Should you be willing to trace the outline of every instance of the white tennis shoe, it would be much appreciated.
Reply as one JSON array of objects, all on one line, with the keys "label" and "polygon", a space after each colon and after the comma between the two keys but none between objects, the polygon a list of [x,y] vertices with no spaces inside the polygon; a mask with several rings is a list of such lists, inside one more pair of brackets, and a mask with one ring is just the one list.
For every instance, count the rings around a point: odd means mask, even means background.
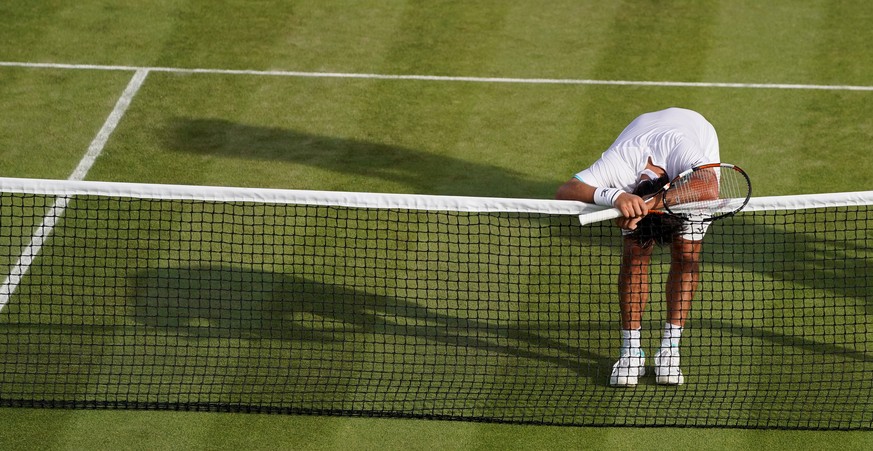
[{"label": "white tennis shoe", "polygon": [[680,385],[684,383],[684,377],[679,366],[680,360],[679,349],[676,347],[661,348],[655,357],[655,365],[656,383],[666,385]]},{"label": "white tennis shoe", "polygon": [[641,350],[632,350],[631,352],[623,351],[618,361],[614,364],[610,378],[610,386],[622,387],[637,386],[639,378],[645,375],[645,353]]}]

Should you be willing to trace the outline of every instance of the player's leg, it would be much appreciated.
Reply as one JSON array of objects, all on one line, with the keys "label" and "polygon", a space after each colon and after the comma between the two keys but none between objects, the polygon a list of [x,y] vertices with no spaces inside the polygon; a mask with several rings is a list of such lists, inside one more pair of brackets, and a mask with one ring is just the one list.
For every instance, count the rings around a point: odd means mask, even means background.
[{"label": "player's leg", "polygon": [[649,295],[649,266],[654,246],[640,246],[634,239],[624,236],[622,258],[618,281],[621,318],[621,329],[622,342],[619,360],[614,364],[609,383],[614,386],[630,386],[637,385],[639,377],[645,375],[645,356],[640,343],[640,334],[642,317]]},{"label": "player's leg", "polygon": [[666,286],[667,310],[667,317],[660,349],[655,356],[656,382],[663,384],[677,385],[685,382],[680,367],[679,341],[688,315],[690,311],[693,297],[699,282],[699,263],[702,246],[702,240],[688,238],[703,238],[701,233],[698,237],[685,235],[676,238],[671,245],[671,265]]},{"label": "player's leg", "polygon": [[680,327],[684,327],[699,280],[699,264],[702,242],[687,240],[678,236],[671,245],[671,265],[666,287],[667,311],[667,322]]},{"label": "player's leg", "polygon": [[649,273],[649,266],[654,246],[641,246],[633,239],[626,236],[623,240],[623,248],[621,264],[619,275],[619,296],[621,316],[621,326],[623,330],[637,330],[641,329],[642,316],[650,294]]}]

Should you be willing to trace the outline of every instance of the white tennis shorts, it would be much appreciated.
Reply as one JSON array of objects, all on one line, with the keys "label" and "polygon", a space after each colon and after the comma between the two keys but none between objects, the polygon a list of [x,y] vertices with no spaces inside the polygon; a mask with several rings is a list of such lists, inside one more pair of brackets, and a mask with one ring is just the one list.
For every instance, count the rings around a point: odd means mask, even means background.
[{"label": "white tennis shorts", "polygon": [[[703,221],[687,221],[684,225],[682,230],[678,235],[685,240],[692,241],[702,241],[711,222],[712,221],[701,222]],[[630,230],[622,229],[622,235],[628,235],[633,232]]]}]

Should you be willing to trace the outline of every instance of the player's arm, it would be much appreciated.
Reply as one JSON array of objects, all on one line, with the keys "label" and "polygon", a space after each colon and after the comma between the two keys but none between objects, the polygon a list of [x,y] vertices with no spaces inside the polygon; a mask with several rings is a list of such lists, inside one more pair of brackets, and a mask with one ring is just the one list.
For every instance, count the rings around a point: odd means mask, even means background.
[{"label": "player's arm", "polygon": [[581,181],[575,177],[573,177],[557,189],[556,196],[556,200],[574,200],[594,204],[594,196],[596,188]]},{"label": "player's arm", "polygon": [[648,213],[649,207],[641,197],[618,190],[611,196],[608,190],[612,190],[612,188],[597,188],[587,184],[574,177],[562,185],[558,190],[556,194],[556,199],[561,200],[573,200],[596,204],[615,207],[620,211],[625,218],[640,218],[644,216]]}]

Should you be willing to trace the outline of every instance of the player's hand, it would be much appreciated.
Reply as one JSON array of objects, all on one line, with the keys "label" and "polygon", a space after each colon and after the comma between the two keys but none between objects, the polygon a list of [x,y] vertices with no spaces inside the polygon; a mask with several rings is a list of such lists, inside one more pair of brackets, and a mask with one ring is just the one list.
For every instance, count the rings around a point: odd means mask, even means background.
[{"label": "player's hand", "polygon": [[641,217],[626,218],[622,217],[615,220],[617,226],[623,229],[630,230],[635,230],[639,221],[641,221],[645,216],[639,216]]},{"label": "player's hand", "polygon": [[614,206],[622,213],[623,217],[617,219],[616,223],[620,228],[628,230],[634,230],[641,219],[648,213],[649,209],[648,205],[641,197],[628,193],[622,193],[616,201]]},{"label": "player's hand", "polygon": [[646,202],[641,197],[628,193],[622,193],[615,202],[615,206],[622,214],[623,218],[640,218],[644,216],[648,213],[649,208]]}]

